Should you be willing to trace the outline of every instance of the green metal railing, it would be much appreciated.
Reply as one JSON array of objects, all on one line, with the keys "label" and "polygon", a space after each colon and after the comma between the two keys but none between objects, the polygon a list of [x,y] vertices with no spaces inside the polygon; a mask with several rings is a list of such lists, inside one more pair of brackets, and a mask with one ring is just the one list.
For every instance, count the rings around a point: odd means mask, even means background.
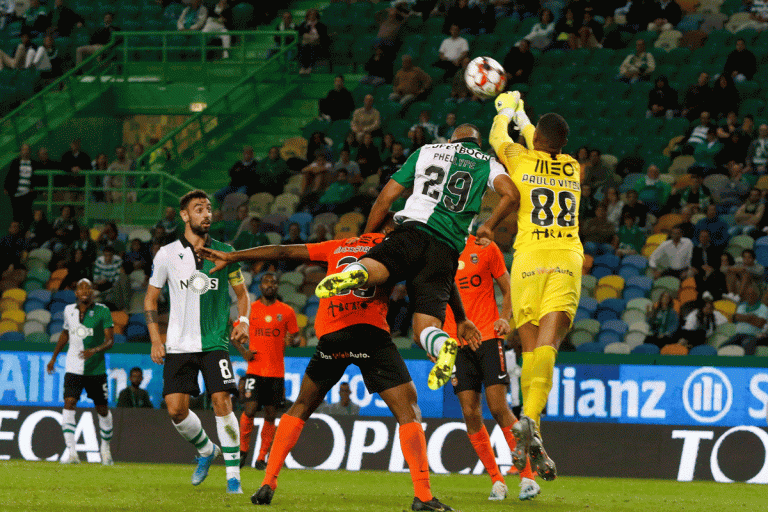
[{"label": "green metal railing", "polygon": [[[37,197],[34,205],[45,208],[48,218],[54,218],[59,215],[60,208],[66,204],[82,210],[82,218],[87,223],[109,220],[129,224],[153,224],[162,217],[163,209],[167,206],[177,206],[181,196],[193,189],[192,186],[173,176],[161,171],[128,171],[124,172],[106,171],[85,171],[76,176],[68,172],[51,170],[35,171]],[[80,181],[78,186],[68,186],[74,180]],[[118,178],[119,184],[113,184],[112,178]]]},{"label": "green metal railing", "polygon": [[[270,58],[252,65],[247,75],[235,83],[223,95],[168,134],[154,146],[148,148],[138,160],[139,165],[147,166],[153,152],[161,148],[170,152],[171,158],[164,168],[170,174],[191,165],[200,157],[216,147],[231,134],[271,106],[276,100],[284,96],[290,89],[292,68],[292,59],[297,46],[295,37],[293,42],[283,46]],[[276,35],[286,35],[286,32],[269,32],[258,32],[259,35],[267,35],[271,38]],[[164,47],[166,55],[177,47]],[[201,36],[208,36],[212,34],[199,34],[201,41],[206,40]],[[135,48],[128,46],[124,51],[134,50]],[[239,32],[231,32],[227,34],[244,34]]]}]

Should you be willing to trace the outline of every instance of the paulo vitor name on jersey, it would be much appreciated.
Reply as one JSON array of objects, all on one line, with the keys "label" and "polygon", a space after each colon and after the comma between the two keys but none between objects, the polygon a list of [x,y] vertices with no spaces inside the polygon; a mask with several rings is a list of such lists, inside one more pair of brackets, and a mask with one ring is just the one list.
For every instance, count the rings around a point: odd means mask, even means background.
[{"label": "paulo vitor name on jersey", "polygon": [[180,280],[180,289],[189,289],[192,291],[201,295],[211,290],[218,290],[219,284],[219,279],[210,277],[204,273],[200,272],[193,273],[188,280]]}]

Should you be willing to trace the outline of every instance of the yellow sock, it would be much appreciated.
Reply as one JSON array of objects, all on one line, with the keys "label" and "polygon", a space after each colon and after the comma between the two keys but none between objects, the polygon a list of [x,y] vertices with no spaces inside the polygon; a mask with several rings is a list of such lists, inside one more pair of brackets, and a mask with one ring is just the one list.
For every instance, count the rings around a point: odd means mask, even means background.
[{"label": "yellow sock", "polygon": [[552,385],[554,366],[557,354],[557,350],[551,346],[542,346],[535,349],[533,353],[532,376],[528,398],[524,405],[524,409],[525,415],[531,418],[536,424],[537,431],[539,429],[541,412],[542,412],[546,404]]},{"label": "yellow sock", "polygon": [[525,405],[528,401],[529,392],[531,384],[534,358],[534,352],[522,352],[521,384],[521,388],[523,405]]}]

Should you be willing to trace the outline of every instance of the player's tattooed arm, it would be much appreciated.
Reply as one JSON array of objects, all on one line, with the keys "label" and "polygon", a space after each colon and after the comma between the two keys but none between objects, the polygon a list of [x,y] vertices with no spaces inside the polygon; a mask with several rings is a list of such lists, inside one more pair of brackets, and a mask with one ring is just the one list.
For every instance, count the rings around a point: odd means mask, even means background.
[{"label": "player's tattooed arm", "polygon": [[154,323],[158,323],[158,311],[156,310],[145,310],[145,312],[144,312],[147,325]]}]

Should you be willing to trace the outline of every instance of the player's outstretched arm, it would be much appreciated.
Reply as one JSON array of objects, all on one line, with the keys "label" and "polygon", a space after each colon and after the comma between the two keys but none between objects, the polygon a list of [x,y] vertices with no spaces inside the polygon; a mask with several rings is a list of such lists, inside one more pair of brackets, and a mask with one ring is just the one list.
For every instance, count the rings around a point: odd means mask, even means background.
[{"label": "player's outstretched arm", "polygon": [[151,359],[157,364],[163,364],[164,358],[166,354],[164,345],[161,338],[159,330],[157,304],[161,290],[154,286],[148,284],[144,302],[145,318],[151,341]]},{"label": "player's outstretched arm", "polygon": [[477,238],[487,238],[493,241],[493,232],[500,223],[515,210],[519,207],[520,201],[520,194],[509,175],[499,175],[494,178],[493,184],[495,191],[500,194],[501,198],[489,217],[478,229],[476,234]]},{"label": "player's outstretched arm", "polygon": [[305,261],[310,261],[309,252],[304,244],[296,245],[275,245],[263,246],[239,251],[229,252],[219,251],[204,247],[197,250],[198,256],[208,260],[214,262],[215,266],[210,272],[211,274],[224,268],[231,263],[243,261],[267,261],[287,259]]},{"label": "player's outstretched arm", "polygon": [[401,196],[405,189],[405,187],[393,179],[390,179],[377,198],[370,212],[365,228],[364,233],[374,233],[378,231],[384,223],[387,217],[392,204]]},{"label": "player's outstretched arm", "polygon": [[59,338],[47,367],[47,372],[52,375],[54,368],[55,362],[58,356],[68,342],[69,338],[68,331],[64,330],[60,333]]}]

